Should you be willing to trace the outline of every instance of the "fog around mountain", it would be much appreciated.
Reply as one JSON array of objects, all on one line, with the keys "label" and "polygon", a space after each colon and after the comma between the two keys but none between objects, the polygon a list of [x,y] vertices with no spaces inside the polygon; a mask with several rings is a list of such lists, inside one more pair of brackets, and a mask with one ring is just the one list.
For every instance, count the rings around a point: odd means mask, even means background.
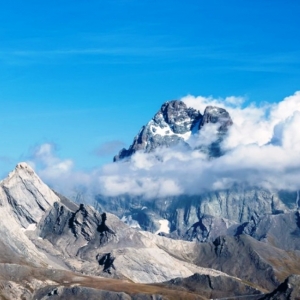
[{"label": "fog around mountain", "polygon": [[[60,158],[57,154],[55,145],[48,143],[37,146],[32,152],[27,162],[36,169],[43,180],[59,191],[70,196],[87,191],[86,197],[101,194],[107,196],[117,196],[123,194],[127,194],[149,198],[181,195],[185,194],[192,195],[199,194],[204,191],[230,188],[233,184],[246,182],[250,185],[260,187],[293,190],[300,189],[300,183],[298,179],[300,174],[300,137],[298,133],[300,126],[300,91],[285,98],[280,103],[265,103],[258,106],[241,97],[230,97],[223,99],[215,99],[211,97],[197,97],[189,95],[181,99],[188,107],[192,107],[198,110],[203,114],[205,107],[209,105],[225,108],[231,116],[233,123],[221,145],[224,154],[217,158],[209,158],[205,153],[193,148],[207,145],[216,139],[216,129],[213,124],[193,135],[188,140],[189,148],[181,146],[170,148],[162,148],[150,153],[137,152],[131,158],[130,162],[118,162],[104,165],[91,171],[81,171],[76,169],[76,163],[70,159]],[[120,120],[120,136],[122,136],[122,120]]]}]

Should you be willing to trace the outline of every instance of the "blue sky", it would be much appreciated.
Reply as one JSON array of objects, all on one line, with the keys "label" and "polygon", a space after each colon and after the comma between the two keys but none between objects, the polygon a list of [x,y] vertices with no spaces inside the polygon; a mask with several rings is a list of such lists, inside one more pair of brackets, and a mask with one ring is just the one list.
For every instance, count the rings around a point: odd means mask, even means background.
[{"label": "blue sky", "polygon": [[188,94],[219,97],[242,96],[253,102],[277,102],[299,90],[300,74],[300,2],[272,0],[256,1],[221,0],[203,1],[143,1],[139,0],[39,1],[21,1],[2,2],[0,14],[1,25],[0,32],[0,125],[1,131],[0,172],[3,176],[20,161],[28,159],[37,146],[44,143],[53,143],[59,157],[72,159],[77,169],[89,170],[111,161],[113,156],[122,145],[128,146],[142,125],[148,121],[165,101],[180,98]]}]

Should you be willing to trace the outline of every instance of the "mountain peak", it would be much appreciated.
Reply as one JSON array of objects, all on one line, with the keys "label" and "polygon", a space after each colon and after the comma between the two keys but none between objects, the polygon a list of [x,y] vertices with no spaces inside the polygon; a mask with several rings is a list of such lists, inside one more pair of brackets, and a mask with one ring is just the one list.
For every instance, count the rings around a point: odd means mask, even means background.
[{"label": "mountain peak", "polygon": [[22,227],[26,228],[31,224],[39,221],[46,210],[56,202],[60,201],[59,197],[45,184],[28,164],[23,162],[17,164],[14,170],[10,172],[7,178],[0,182],[0,203],[7,208],[9,213],[13,216]]},{"label": "mountain peak", "polygon": [[25,162],[21,162],[17,164],[15,168],[16,171],[21,170],[23,170],[28,173],[34,175],[32,174],[36,174],[35,173],[33,169],[30,165]]},{"label": "mountain peak", "polygon": [[14,178],[16,177],[20,177],[30,179],[36,178],[40,181],[39,177],[38,176],[30,165],[25,162],[21,162],[16,165],[15,169],[11,171],[8,175],[1,183],[6,183],[6,184]]},{"label": "mountain peak", "polygon": [[214,106],[207,106],[204,112],[204,114],[199,129],[208,123],[218,123],[219,125],[218,132],[223,133],[227,131],[229,126],[233,124],[232,120],[229,114],[225,109]]},{"label": "mountain peak", "polygon": [[[187,140],[194,134],[198,132],[205,124],[212,123],[216,123],[219,125],[218,132],[221,136],[225,134],[232,123],[231,117],[225,109],[212,106],[207,106],[203,115],[197,110],[186,105],[183,101],[178,100],[166,101],[154,116],[146,125],[142,127],[140,131],[135,138],[131,146],[127,149],[123,148],[114,158],[114,161],[118,161],[132,156],[135,152],[140,151],[147,153],[154,151],[158,148],[165,147],[169,148],[181,144],[188,146]],[[213,151],[218,153],[221,151]]]}]

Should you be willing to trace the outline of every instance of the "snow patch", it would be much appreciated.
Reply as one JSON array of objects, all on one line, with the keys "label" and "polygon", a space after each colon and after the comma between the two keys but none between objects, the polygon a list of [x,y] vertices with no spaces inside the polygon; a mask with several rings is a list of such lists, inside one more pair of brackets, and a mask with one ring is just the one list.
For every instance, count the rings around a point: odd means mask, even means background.
[{"label": "snow patch", "polygon": [[34,231],[35,230],[37,226],[36,227],[36,223],[33,223],[31,224],[24,230],[29,231]]},{"label": "snow patch", "polygon": [[160,225],[160,229],[155,232],[155,234],[158,234],[162,232],[165,233],[169,234],[170,232],[169,221],[165,219],[161,219],[163,220],[159,220]]},{"label": "snow patch", "polygon": [[173,136],[173,135],[177,136],[181,138],[185,141],[189,139],[191,135],[191,131],[189,131],[183,134],[174,133],[170,127],[168,126],[162,128],[158,126],[152,125],[150,125],[150,128],[151,132],[155,135],[159,135],[163,137],[166,136]]},{"label": "snow patch", "polygon": [[123,216],[121,219],[122,223],[123,222],[132,228],[136,228],[141,229],[140,225],[139,224],[136,220],[132,219],[132,216],[130,215],[126,216]]}]

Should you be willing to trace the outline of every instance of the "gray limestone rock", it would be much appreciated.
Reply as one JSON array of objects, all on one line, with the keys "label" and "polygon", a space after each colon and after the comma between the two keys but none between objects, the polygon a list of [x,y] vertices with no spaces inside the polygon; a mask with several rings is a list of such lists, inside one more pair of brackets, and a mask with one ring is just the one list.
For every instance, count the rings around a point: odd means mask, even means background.
[{"label": "gray limestone rock", "polygon": [[282,280],[288,274],[296,273],[300,274],[300,264],[297,262],[300,257],[300,251],[292,251],[288,252],[265,243],[256,240],[246,235],[241,235],[236,237],[222,236],[218,238],[212,243],[199,244],[198,256],[194,262],[199,265],[219,270],[231,275],[252,283],[256,286],[269,290],[273,290]]},{"label": "gray limestone rock", "polygon": [[141,232],[129,227],[112,214],[99,213],[88,206],[80,205],[75,212],[71,210],[61,203],[55,203],[53,207],[38,224],[36,232],[40,238],[31,238],[37,247],[48,255],[54,256],[57,261],[63,261],[68,268],[85,274],[116,278],[127,278],[135,282],[141,282],[146,283],[167,281],[172,278],[181,276],[186,277],[192,275],[195,271],[215,274],[209,270],[204,270],[186,261],[182,261],[174,257],[171,252],[167,252],[152,243],[152,237],[146,237]]},{"label": "gray limestone rock", "polygon": [[[49,189],[35,174],[32,169],[22,164],[6,179],[0,183],[0,288],[0,297],[7,299],[30,299],[35,295],[37,299],[50,299],[60,294],[61,299],[82,299],[96,297],[124,297],[130,299],[205,299],[207,294],[217,296],[222,284],[228,287],[228,296],[234,289],[237,294],[246,295],[247,290],[251,293],[249,285],[255,288],[272,290],[290,274],[300,274],[299,227],[299,212],[290,210],[298,208],[296,193],[268,192],[255,189],[246,190],[239,187],[234,190],[210,193],[201,196],[150,200],[146,203],[137,198],[131,203],[123,203],[119,212],[134,203],[139,213],[145,211],[144,217],[149,215],[149,221],[146,225],[158,234],[142,231],[130,227],[113,214],[100,212],[87,205],[76,204]],[[198,242],[175,240],[160,236],[163,226],[171,230],[183,231],[181,236]],[[165,286],[136,285],[132,283],[159,283],[169,281],[175,278],[190,278],[175,280],[181,288],[175,291]],[[32,207],[25,215],[21,215],[16,205]],[[111,207],[121,207],[116,203],[110,203]],[[258,241],[251,237],[239,233],[246,233],[260,240]],[[227,235],[212,239],[223,232]],[[247,220],[241,227],[236,223]],[[15,200],[10,201],[8,194]],[[189,290],[183,291],[183,287]]]}]

